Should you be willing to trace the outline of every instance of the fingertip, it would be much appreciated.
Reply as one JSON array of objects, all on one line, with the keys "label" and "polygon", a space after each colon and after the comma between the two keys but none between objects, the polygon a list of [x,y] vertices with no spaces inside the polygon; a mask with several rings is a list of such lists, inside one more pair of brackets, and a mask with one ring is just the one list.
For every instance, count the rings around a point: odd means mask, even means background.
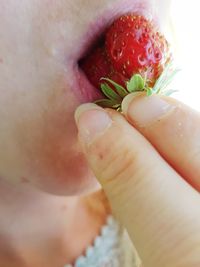
[{"label": "fingertip", "polygon": [[75,121],[77,125],[79,120],[79,119],[84,112],[87,111],[95,109],[102,109],[101,107],[93,103],[86,103],[82,104],[76,108],[74,115]]},{"label": "fingertip", "polygon": [[129,120],[134,123],[135,126],[144,127],[150,125],[156,121],[158,121],[163,117],[168,115],[171,111],[175,109],[176,106],[167,101],[159,95],[155,95],[149,96],[142,94],[138,95],[133,95],[129,96],[125,99],[123,104],[122,109],[128,119]]},{"label": "fingertip", "polygon": [[84,104],[79,107],[78,108],[75,113],[75,120],[77,125],[79,136],[83,144],[88,145],[93,142],[93,141],[96,137],[100,135],[112,124],[112,120],[108,113],[102,108],[94,104]]},{"label": "fingertip", "polygon": [[144,95],[144,93],[138,92],[129,94],[123,99],[122,104],[122,111],[125,116],[128,114],[128,110],[130,106],[136,97]]}]

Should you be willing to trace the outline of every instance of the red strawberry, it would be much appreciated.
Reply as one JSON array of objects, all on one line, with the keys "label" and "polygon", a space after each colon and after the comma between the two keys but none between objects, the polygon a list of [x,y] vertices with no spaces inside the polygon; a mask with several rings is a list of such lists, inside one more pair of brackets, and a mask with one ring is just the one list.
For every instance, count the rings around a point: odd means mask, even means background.
[{"label": "red strawberry", "polygon": [[112,65],[111,67],[111,63],[108,60],[108,58],[106,54],[105,49],[101,47],[97,47],[95,51],[92,52],[89,56],[85,58],[81,64],[81,67],[82,69],[85,73],[90,81],[95,87],[99,87],[100,85],[100,79],[103,77],[108,77],[108,75],[111,71]]},{"label": "red strawberry", "polygon": [[101,88],[107,99],[97,101],[97,103],[105,107],[112,107],[120,110],[123,97],[130,93],[140,91],[146,91],[148,95],[161,92],[162,88],[164,90],[171,80],[174,74],[171,70],[172,65],[168,64],[171,60],[171,56],[168,43],[164,37],[151,22],[142,16],[131,14],[119,18],[110,26],[105,35],[105,40],[103,45],[94,49],[89,56],[82,61],[81,66],[91,83],[96,87]]},{"label": "red strawberry", "polygon": [[125,82],[126,78],[122,75],[124,74],[119,73],[114,70],[105,50],[103,47],[97,47],[95,51],[90,54],[87,58],[82,61],[81,66],[82,69],[85,73],[89,79],[92,84],[96,87],[100,87],[102,77],[106,77],[111,79],[115,81],[123,86],[125,85]]},{"label": "red strawberry", "polygon": [[145,74],[150,81],[153,85],[155,81],[159,76],[163,70],[164,67],[169,59],[169,51],[168,44],[164,36],[159,33],[156,28],[150,21],[141,16],[136,16],[131,14],[129,15],[123,16],[116,20],[113,24],[108,30],[106,34],[106,51],[109,58],[115,70],[123,74],[126,78],[130,79],[133,74],[140,73],[143,77]]}]

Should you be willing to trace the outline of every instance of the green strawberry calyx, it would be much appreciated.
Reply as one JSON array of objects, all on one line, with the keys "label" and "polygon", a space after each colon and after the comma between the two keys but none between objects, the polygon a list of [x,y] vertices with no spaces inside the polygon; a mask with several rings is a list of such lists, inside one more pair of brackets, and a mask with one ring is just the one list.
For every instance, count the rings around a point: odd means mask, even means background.
[{"label": "green strawberry calyx", "polygon": [[[174,69],[172,62],[169,62],[163,71],[160,76],[152,87],[148,86],[149,82],[146,78],[141,76],[141,74],[134,74],[130,80],[126,82],[126,88],[120,85],[112,80],[108,78],[102,78],[103,83],[101,83],[101,90],[107,98],[98,100],[94,102],[96,104],[104,108],[111,108],[121,112],[121,105],[124,97],[131,93],[146,92],[146,96],[150,96],[154,94],[159,94],[168,96],[177,91],[178,90],[172,90],[168,89],[168,86],[172,81],[174,77],[179,71],[179,69]],[[114,86],[114,90],[112,89],[110,85]]]}]

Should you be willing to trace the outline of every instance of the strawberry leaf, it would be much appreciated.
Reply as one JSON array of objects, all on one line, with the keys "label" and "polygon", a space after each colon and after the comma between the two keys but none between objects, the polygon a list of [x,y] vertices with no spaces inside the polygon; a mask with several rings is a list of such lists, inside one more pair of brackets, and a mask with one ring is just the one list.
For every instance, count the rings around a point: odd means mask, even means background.
[{"label": "strawberry leaf", "polygon": [[175,75],[181,70],[177,69],[173,71],[167,76],[167,77],[165,81],[163,82],[162,89],[163,90],[171,83],[175,76]]},{"label": "strawberry leaf", "polygon": [[166,90],[160,93],[166,96],[170,96],[172,94],[176,92],[178,92],[178,90],[169,89],[171,90]]},{"label": "strawberry leaf", "polygon": [[127,88],[128,92],[132,93],[133,92],[139,91],[143,91],[145,86],[145,82],[141,75],[140,74],[136,74],[130,79],[131,80],[127,82]]},{"label": "strawberry leaf", "polygon": [[109,98],[111,100],[122,101],[122,97],[121,97],[106,83],[102,84],[101,85],[101,89],[105,96]]},{"label": "strawberry leaf", "polygon": [[[112,108],[120,112],[122,112],[122,110],[121,106],[123,98],[127,96],[130,93],[136,93],[142,91],[146,92],[146,96],[150,96],[154,94],[160,94],[168,96],[175,92],[177,92],[177,90],[168,90],[168,86],[174,77],[178,72],[179,70],[178,69],[174,70],[173,66],[171,61],[166,67],[163,72],[157,80],[152,89],[149,85],[151,81],[148,81],[147,76],[143,77],[139,74],[135,74],[126,84],[126,88],[107,78],[104,78],[100,79],[106,81],[107,82],[101,84],[101,89],[104,94],[108,99],[102,99],[94,102],[104,108]],[[114,90],[111,86],[110,85],[114,86]]]},{"label": "strawberry leaf", "polygon": [[125,88],[115,82],[110,79],[106,78],[102,78],[102,80],[104,80],[108,82],[114,86],[116,90],[120,97],[124,98],[127,94],[128,96],[128,93]]},{"label": "strawberry leaf", "polygon": [[101,100],[96,100],[94,103],[104,108],[111,108],[116,106],[119,107],[117,106],[121,104],[113,100],[107,99],[99,99]]},{"label": "strawberry leaf", "polygon": [[117,109],[121,107],[121,104],[117,104],[113,106],[112,107],[112,108]]},{"label": "strawberry leaf", "polygon": [[147,96],[151,96],[153,93],[152,88],[148,87],[146,89]]},{"label": "strawberry leaf", "polygon": [[173,62],[170,62],[166,67],[156,82],[153,88],[153,93],[159,93],[163,91],[172,81],[174,77],[180,70],[178,69],[173,70]]}]

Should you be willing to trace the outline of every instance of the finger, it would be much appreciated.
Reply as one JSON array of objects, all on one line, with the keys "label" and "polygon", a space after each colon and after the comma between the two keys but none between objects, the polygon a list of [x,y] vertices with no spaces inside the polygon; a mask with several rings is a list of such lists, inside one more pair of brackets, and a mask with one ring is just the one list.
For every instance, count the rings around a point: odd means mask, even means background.
[{"label": "finger", "polygon": [[145,266],[153,267],[162,266],[179,267],[183,262],[191,266],[198,259],[200,262],[200,205],[199,194],[174,171],[161,157],[149,142],[136,130],[128,123],[124,117],[114,111],[110,111],[106,112],[98,107],[88,105],[84,105],[77,110],[76,115],[76,119],[79,131],[79,137],[81,142],[87,159],[96,176],[102,185],[107,195],[112,207],[114,213],[117,217],[126,227],[140,255]]},{"label": "finger", "polygon": [[200,192],[200,113],[181,103],[174,99],[167,97],[155,95],[148,97],[143,94],[136,97],[133,95],[129,95],[124,101],[122,106],[123,108],[123,112],[130,123],[142,133],[166,160],[182,176],[193,186]]}]

